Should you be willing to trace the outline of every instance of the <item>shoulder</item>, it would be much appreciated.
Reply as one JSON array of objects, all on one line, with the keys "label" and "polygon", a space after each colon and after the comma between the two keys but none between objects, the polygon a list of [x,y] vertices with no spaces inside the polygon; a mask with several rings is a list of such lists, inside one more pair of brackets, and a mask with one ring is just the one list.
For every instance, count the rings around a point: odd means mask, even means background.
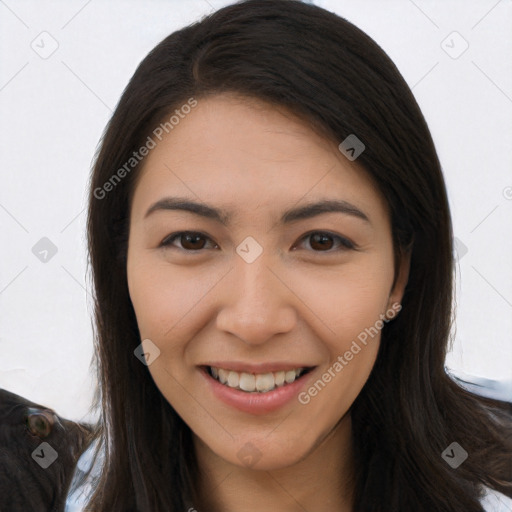
[{"label": "shoulder", "polygon": [[486,512],[512,512],[512,499],[499,492],[489,488],[485,488],[485,494],[481,501],[481,503],[485,511]]},{"label": "shoulder", "polygon": [[[99,439],[92,443],[82,455],[78,461],[66,499],[65,506],[65,512],[81,512],[85,510],[85,507],[91,497],[98,479],[104,459],[104,455],[101,450],[95,460],[95,453],[98,447]],[[86,473],[90,470],[89,474]]]}]

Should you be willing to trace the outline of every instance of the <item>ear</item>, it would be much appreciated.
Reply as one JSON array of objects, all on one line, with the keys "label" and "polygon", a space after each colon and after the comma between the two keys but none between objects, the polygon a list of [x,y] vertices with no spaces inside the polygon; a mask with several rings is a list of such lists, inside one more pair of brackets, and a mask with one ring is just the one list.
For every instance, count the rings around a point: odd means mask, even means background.
[{"label": "ear", "polygon": [[388,309],[392,307],[392,304],[401,303],[409,277],[411,255],[412,251],[410,247],[406,250],[401,252],[399,259],[398,274],[395,282],[389,296],[388,303]]}]

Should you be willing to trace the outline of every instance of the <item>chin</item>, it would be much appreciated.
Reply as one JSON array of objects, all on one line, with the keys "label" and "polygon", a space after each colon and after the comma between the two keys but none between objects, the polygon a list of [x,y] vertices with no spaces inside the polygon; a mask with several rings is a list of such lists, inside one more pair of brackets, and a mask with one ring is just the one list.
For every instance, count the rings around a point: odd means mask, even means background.
[{"label": "chin", "polygon": [[257,439],[248,437],[235,443],[237,448],[234,451],[222,449],[215,452],[221,457],[229,463],[245,469],[252,469],[260,471],[273,471],[287,468],[298,463],[307,457],[311,449],[305,446],[303,441],[298,440],[294,443],[290,443],[289,439],[283,440],[276,438],[272,441],[270,441],[264,437]]}]

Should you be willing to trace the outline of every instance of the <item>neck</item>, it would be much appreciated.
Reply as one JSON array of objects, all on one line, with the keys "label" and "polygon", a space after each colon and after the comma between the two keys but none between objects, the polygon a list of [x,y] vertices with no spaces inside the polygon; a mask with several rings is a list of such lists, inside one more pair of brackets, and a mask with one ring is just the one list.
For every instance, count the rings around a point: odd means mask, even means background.
[{"label": "neck", "polygon": [[240,512],[254,512],[267,509],[288,512],[300,510],[307,510],[311,512],[331,512],[335,510],[342,512],[352,512],[353,472],[353,458],[350,414],[348,414],[301,459],[289,466],[269,471],[251,469],[232,464],[215,454],[198,438],[194,435],[194,443],[201,474],[199,485],[199,501],[196,506],[198,512]]}]

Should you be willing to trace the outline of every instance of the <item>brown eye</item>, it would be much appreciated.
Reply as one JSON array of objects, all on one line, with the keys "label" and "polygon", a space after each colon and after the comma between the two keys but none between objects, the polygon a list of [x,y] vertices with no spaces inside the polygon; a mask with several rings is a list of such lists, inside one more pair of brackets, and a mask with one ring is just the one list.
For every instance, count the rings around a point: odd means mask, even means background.
[{"label": "brown eye", "polygon": [[332,236],[327,234],[316,233],[316,234],[311,235],[310,242],[311,246],[315,249],[326,250],[331,249],[333,245]]},{"label": "brown eye", "polygon": [[[211,239],[202,233],[196,232],[178,232],[168,237],[161,243],[160,247],[171,248],[177,248],[182,251],[187,252],[201,251],[208,244],[203,241],[207,240],[211,241]],[[180,242],[181,247],[174,245],[175,240]],[[215,243],[215,247],[217,247]]]},{"label": "brown eye", "polygon": [[54,422],[53,416],[50,412],[46,411],[38,411],[32,412],[29,409],[29,413],[26,420],[27,426],[29,430],[32,434],[37,436],[43,438],[47,437],[51,432]]},{"label": "brown eye", "polygon": [[309,240],[309,246],[316,252],[324,252],[329,253],[353,249],[357,248],[354,244],[348,240],[340,236],[328,232],[324,232],[316,231],[318,232],[313,232],[303,237],[303,240]]},{"label": "brown eye", "polygon": [[196,250],[204,248],[204,237],[199,234],[195,234],[187,234],[181,235],[181,239],[182,247],[188,250]]}]

